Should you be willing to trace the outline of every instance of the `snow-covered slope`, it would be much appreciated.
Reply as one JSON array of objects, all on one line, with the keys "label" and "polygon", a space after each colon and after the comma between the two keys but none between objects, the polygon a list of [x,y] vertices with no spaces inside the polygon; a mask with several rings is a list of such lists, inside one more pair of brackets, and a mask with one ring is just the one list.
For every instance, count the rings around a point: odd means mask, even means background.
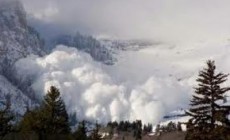
[{"label": "snow-covered slope", "polygon": [[116,61],[116,60],[113,56],[111,50],[100,42],[100,41],[90,36],[83,35],[79,33],[76,33],[72,35],[60,35],[56,37],[53,39],[52,40],[49,46],[49,47],[54,48],[57,46],[55,45],[60,45],[60,44],[77,48],[78,50],[83,51],[90,54],[93,59],[94,57],[94,60],[101,62],[107,65],[111,65],[115,63]]},{"label": "snow-covered slope", "polygon": [[147,48],[151,46],[159,44],[161,42],[156,42],[148,40],[122,40],[110,39],[106,39],[100,38],[98,39],[103,46],[105,46],[112,51],[137,51],[142,49]]},{"label": "snow-covered slope", "polygon": [[43,54],[42,48],[43,44],[37,32],[32,28],[27,25],[26,14],[20,2],[16,0],[0,0],[0,63],[1,67],[0,68],[0,72],[5,74],[14,63],[14,62],[23,57],[25,57],[29,54],[33,53],[39,55]]},{"label": "snow-covered slope", "polygon": [[28,26],[25,12],[20,2],[16,0],[0,0],[0,99],[2,103],[6,103],[6,99],[11,101],[11,109],[17,114],[22,115],[25,111],[25,107],[32,107],[36,101],[32,100],[31,95],[30,96],[25,92],[21,90],[25,87],[28,85],[21,86],[20,81],[15,79],[15,74],[13,70],[14,63],[21,58],[23,58],[30,54],[42,55],[44,53],[42,49],[43,45],[43,41],[40,39],[39,35],[32,27]]},{"label": "snow-covered slope", "polygon": [[0,75],[0,106],[4,105],[5,107],[6,103],[10,103],[11,106],[10,107],[13,111],[15,113],[20,116],[24,114],[27,108],[30,108],[34,106],[34,102],[33,104],[30,99],[26,96],[18,89],[7,80],[4,76]]}]

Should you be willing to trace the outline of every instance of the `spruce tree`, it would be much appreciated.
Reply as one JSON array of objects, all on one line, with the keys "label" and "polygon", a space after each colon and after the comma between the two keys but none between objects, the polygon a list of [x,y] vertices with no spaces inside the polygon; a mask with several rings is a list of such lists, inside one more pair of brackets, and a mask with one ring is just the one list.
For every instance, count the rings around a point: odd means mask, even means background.
[{"label": "spruce tree", "polygon": [[[195,88],[195,93],[192,97],[191,104],[191,108],[186,112],[191,118],[187,124],[188,132],[186,139],[209,139],[211,140],[215,137],[211,135],[213,134],[212,133],[217,127],[219,115],[223,113],[220,112],[227,111],[217,102],[225,99],[225,93],[230,90],[230,88],[228,87],[221,87],[223,83],[227,80],[227,74],[220,73],[216,73],[216,67],[214,61],[208,60],[207,63],[207,68],[205,68],[201,71],[199,72],[199,76],[197,80],[199,86]],[[225,117],[227,116],[222,116]]]},{"label": "spruce tree", "polygon": [[39,136],[42,140],[44,136],[56,134],[63,134],[65,135],[70,133],[69,121],[68,120],[68,115],[65,108],[65,105],[62,99],[61,99],[59,90],[56,87],[52,86],[46,95],[45,94],[44,100],[41,106],[33,110],[32,111],[28,110],[27,111],[23,117],[19,125],[20,130],[23,132],[36,132]]},{"label": "spruce tree", "polygon": [[58,89],[56,87],[52,86],[51,85],[50,89],[44,99],[42,107],[42,112],[44,116],[43,120],[45,125],[44,128],[45,133],[52,134],[63,134],[68,133],[70,132],[68,116],[65,106],[65,105],[61,97],[60,98],[60,93]]}]

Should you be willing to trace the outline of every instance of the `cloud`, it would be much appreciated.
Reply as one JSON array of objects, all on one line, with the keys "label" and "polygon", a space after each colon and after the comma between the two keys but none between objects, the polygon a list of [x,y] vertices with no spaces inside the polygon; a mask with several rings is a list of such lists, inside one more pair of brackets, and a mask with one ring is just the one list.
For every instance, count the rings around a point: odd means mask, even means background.
[{"label": "cloud", "polygon": [[218,1],[214,0],[173,0],[175,1],[167,0],[146,0],[142,1],[138,0],[93,0],[95,1],[87,0],[38,0],[22,0],[27,12],[32,16],[43,22],[47,22],[60,28],[63,28],[67,31],[82,31],[80,32],[96,35],[107,35],[124,39],[137,38],[139,39],[144,38],[157,40],[168,42],[166,41],[181,42],[188,42],[208,40],[220,40],[227,39],[230,35],[230,26],[229,28],[230,19],[229,14],[230,10],[228,6],[230,2],[227,0]]},{"label": "cloud", "polygon": [[128,86],[122,83],[116,83],[114,77],[106,72],[103,68],[102,64],[94,61],[89,55],[79,51],[74,48],[69,48],[65,46],[59,46],[50,54],[43,57],[34,56],[34,55],[28,57],[20,60],[16,63],[17,74],[19,79],[32,79],[32,87],[39,97],[45,94],[51,85],[57,86],[60,90],[67,106],[69,112],[77,112],[78,119],[99,120],[97,121],[105,123],[109,121],[131,120],[141,119],[145,123],[149,122],[152,123],[156,123],[161,120],[165,114],[178,108],[186,106],[185,101],[187,101],[189,96],[188,87],[181,84],[172,78],[159,78],[152,76],[142,83],[138,85],[132,85]]}]

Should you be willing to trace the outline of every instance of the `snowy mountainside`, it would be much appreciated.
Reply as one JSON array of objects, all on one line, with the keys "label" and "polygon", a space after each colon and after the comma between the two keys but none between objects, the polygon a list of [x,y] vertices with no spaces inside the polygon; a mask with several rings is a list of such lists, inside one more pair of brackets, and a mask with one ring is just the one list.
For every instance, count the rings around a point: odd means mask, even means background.
[{"label": "snowy mountainside", "polygon": [[34,106],[34,102],[33,104],[32,101],[18,89],[7,80],[4,76],[0,75],[0,106],[5,106],[7,102],[10,102],[11,106],[10,107],[13,112],[17,114],[17,116],[22,116],[25,112],[28,106],[29,108]]},{"label": "snowy mountainside", "polygon": [[34,53],[32,54],[42,55],[43,53],[42,49],[43,43],[39,36],[39,34],[31,27],[27,26],[26,14],[21,3],[19,1],[13,0],[7,1],[9,0],[1,0],[0,3],[0,57],[0,61],[1,67],[0,72],[2,73],[6,73],[10,66],[11,67],[14,63],[14,62],[21,58],[25,57],[29,54]]},{"label": "snowy mountainside", "polygon": [[[10,100],[11,104],[11,108],[16,114],[21,115],[25,112],[25,107],[32,107],[37,103],[29,97],[27,93],[23,91],[22,85],[15,78],[14,67],[14,63],[18,60],[25,57],[30,54],[42,55],[44,54],[43,47],[43,42],[40,38],[38,33],[31,27],[27,24],[26,13],[22,5],[19,1],[15,0],[0,0],[0,76],[0,96],[3,103],[7,101],[5,99]],[[25,88],[28,85],[24,85]]]},{"label": "snowy mountainside", "polygon": [[94,57],[94,60],[101,62],[105,64],[110,65],[114,64],[116,61],[111,52],[108,48],[100,43],[101,42],[91,36],[89,36],[83,35],[79,33],[75,33],[74,35],[61,35],[52,40],[51,46],[53,46],[50,48],[53,48],[60,44],[77,48],[78,50],[83,51],[90,54],[93,59]]},{"label": "snowy mountainside", "polygon": [[160,44],[160,42],[156,42],[148,40],[123,40],[109,39],[105,39],[101,38],[103,39],[98,39],[102,45],[106,46],[106,47],[111,49],[115,51],[117,50],[124,51],[136,51],[146,48],[159,44]]},{"label": "snowy mountainside", "polygon": [[52,49],[58,45],[62,45],[74,47],[81,51],[83,51],[90,54],[93,59],[107,65],[113,65],[118,62],[117,58],[117,54],[120,52],[125,51],[137,51],[158,44],[158,43],[152,41],[140,40],[122,40],[108,39],[98,38],[91,36],[87,35],[83,35],[79,33],[75,33],[75,34],[64,35],[60,35],[56,37],[54,37],[54,39],[49,40],[47,44],[50,44],[46,47],[50,49]]}]

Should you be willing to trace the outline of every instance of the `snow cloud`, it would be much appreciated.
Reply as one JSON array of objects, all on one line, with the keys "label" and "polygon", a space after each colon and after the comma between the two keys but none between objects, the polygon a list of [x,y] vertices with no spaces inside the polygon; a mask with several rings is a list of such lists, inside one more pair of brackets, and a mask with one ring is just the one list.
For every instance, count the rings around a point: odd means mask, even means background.
[{"label": "snow cloud", "polygon": [[83,33],[92,34],[97,36],[100,35],[104,35],[121,38],[153,39],[158,41],[189,42],[196,41],[229,39],[230,33],[230,17],[228,13],[230,12],[229,6],[230,2],[229,0],[222,0],[220,1],[214,0],[141,0],[76,0],[21,0],[30,16],[35,18],[39,21],[48,23],[54,26],[70,31],[79,31]]},{"label": "snow cloud", "polygon": [[[89,55],[74,48],[60,45],[49,54],[43,57],[40,57],[32,55],[26,58],[20,60],[16,63],[16,67],[18,78],[22,80],[32,79],[32,89],[40,96],[44,95],[51,85],[57,86],[60,90],[69,112],[77,112],[77,119],[97,120],[104,123],[108,121],[133,120],[140,119],[145,123],[151,123],[155,124],[162,120],[163,116],[171,112],[182,108],[185,109],[188,107],[190,97],[193,92],[193,88],[197,84],[195,80],[199,72],[205,65],[205,61],[209,59],[216,60],[218,71],[222,71],[227,74],[230,70],[229,55],[229,42],[225,42],[217,44],[202,43],[183,48],[179,46],[177,47],[167,46],[163,47],[159,46],[155,46],[137,51],[123,51],[117,56],[119,61],[115,65],[107,66],[93,60]],[[230,84],[229,80],[226,85]]]},{"label": "snow cloud", "polygon": [[138,85],[132,85],[128,86],[122,82],[117,83],[114,77],[106,72],[106,71],[100,63],[94,61],[88,54],[81,52],[74,48],[70,48],[65,46],[59,46],[50,54],[44,57],[30,56],[27,58],[19,60],[16,64],[17,73],[20,79],[32,79],[32,87],[39,96],[44,95],[51,85],[57,86],[60,90],[69,112],[76,112],[78,119],[98,120],[100,122],[127,120],[133,120],[140,119],[144,122],[156,123],[161,120],[164,115],[169,112],[185,106],[189,96],[189,88],[181,83],[172,78],[161,78],[152,76],[142,83]]}]

